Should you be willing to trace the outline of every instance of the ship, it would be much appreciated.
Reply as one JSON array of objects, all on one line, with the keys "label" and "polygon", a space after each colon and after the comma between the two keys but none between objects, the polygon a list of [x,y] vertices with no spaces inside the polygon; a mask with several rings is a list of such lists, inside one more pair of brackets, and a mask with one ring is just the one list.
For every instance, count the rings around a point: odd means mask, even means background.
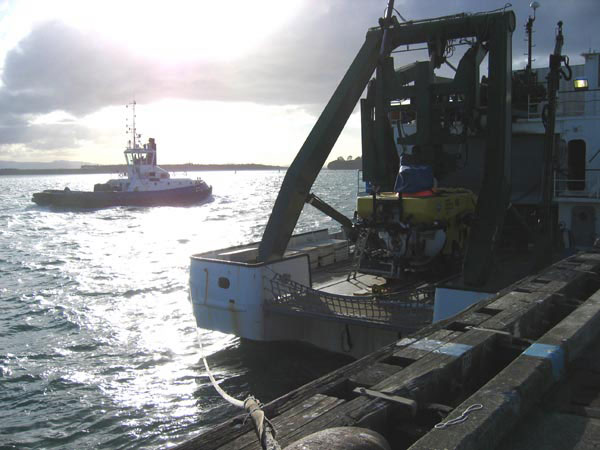
[{"label": "ship", "polygon": [[[261,241],[190,256],[190,297],[198,327],[232,334],[253,341],[299,341],[359,358],[435,322],[449,318],[476,303],[492,297],[511,283],[541,269],[566,254],[595,246],[600,233],[599,151],[594,152],[599,140],[599,53],[584,53],[584,64],[572,66],[563,51],[562,21],[556,27],[555,46],[547,68],[533,69],[531,51],[533,15],[525,25],[530,43],[526,69],[512,70],[512,35],[517,22],[513,12],[504,8],[489,13],[456,15],[402,23],[392,14],[367,32],[365,41],[287,172]],[[363,169],[355,216],[349,219],[310,191],[312,186],[350,114],[360,101]],[[292,235],[303,205],[310,204],[340,223],[340,230],[322,230]],[[425,44],[430,57],[396,69],[391,52],[417,49]],[[446,64],[454,70],[454,78],[437,76],[435,70]],[[467,48],[457,66],[448,60],[461,47]],[[480,65],[487,56],[488,74],[481,76]]]},{"label": "ship", "polygon": [[136,101],[130,104],[132,108],[133,119],[130,131],[132,138],[128,142],[124,155],[126,162],[126,176],[116,179],[109,180],[105,183],[95,184],[93,191],[77,191],[66,187],[62,190],[46,190],[33,194],[32,201],[39,205],[67,208],[102,208],[116,206],[177,206],[194,204],[207,200],[212,194],[212,187],[200,178],[194,180],[187,178],[171,178],[170,173],[157,165],[157,146],[154,138],[149,138],[148,143],[141,145],[141,135],[136,131],[135,113]]}]

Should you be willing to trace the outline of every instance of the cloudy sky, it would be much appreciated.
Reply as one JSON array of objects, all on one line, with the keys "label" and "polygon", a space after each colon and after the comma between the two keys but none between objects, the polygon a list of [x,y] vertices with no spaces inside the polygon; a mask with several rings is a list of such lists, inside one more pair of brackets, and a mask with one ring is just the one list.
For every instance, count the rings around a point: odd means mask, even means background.
[{"label": "cloudy sky", "polygon": [[[231,1],[36,0],[0,0],[0,160],[29,161],[76,160],[97,163],[120,163],[125,143],[126,104],[135,98],[138,104],[138,130],[145,138],[156,137],[162,162],[289,164],[360,47],[368,28],[376,25],[385,8],[386,0],[275,0]],[[563,20],[566,44],[564,50],[575,64],[583,62],[580,52],[600,48],[597,26],[600,20],[600,0],[539,0],[535,30],[535,66],[545,66],[553,44],[556,21]],[[485,11],[505,6],[505,0],[396,0],[396,9],[408,20],[465,12]],[[528,0],[512,0],[518,23],[513,38],[514,68],[523,68],[525,58],[524,25],[530,12]],[[353,114],[329,159],[360,154],[359,117]],[[396,57],[397,66],[425,56],[412,53]]]}]

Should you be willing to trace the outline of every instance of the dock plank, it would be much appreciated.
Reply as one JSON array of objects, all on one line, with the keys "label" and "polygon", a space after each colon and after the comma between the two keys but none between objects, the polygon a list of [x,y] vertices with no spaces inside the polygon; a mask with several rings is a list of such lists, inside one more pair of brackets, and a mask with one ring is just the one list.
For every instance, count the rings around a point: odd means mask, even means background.
[{"label": "dock plank", "polygon": [[465,352],[457,356],[447,353],[431,352],[399,372],[395,374],[373,387],[374,390],[401,395],[415,400],[419,403],[439,402],[449,393],[451,386],[461,379],[469,377],[469,372],[474,367],[479,367],[482,358],[487,357],[486,350],[491,347],[498,337],[496,334],[477,330],[471,330],[462,334],[448,344],[462,345]]},{"label": "dock plank", "polygon": [[[289,410],[285,413],[271,420],[276,432],[276,439],[279,440],[291,433],[297,428],[306,424],[317,417],[338,405],[344,401],[333,397],[318,394]],[[255,450],[253,449],[262,450],[254,430],[241,436],[221,447],[222,450]]]},{"label": "dock plank", "polygon": [[369,388],[386,378],[401,370],[404,367],[396,365],[377,362],[371,366],[367,367],[361,371],[349,377],[348,381],[350,386],[350,391],[356,387],[362,387]]},{"label": "dock plank", "polygon": [[[270,402],[264,409],[266,414],[280,429],[278,439],[282,447],[314,432],[330,427],[359,425],[375,429],[379,426],[390,426],[386,422],[389,412],[396,411],[394,403],[362,396],[346,400],[334,397],[345,390],[354,383],[365,383],[370,389],[414,399],[422,406],[433,403],[457,404],[456,399],[463,399],[487,382],[492,376],[487,367],[492,360],[503,336],[492,330],[507,331],[517,336],[538,338],[549,326],[546,312],[570,299],[581,301],[588,296],[586,284],[599,279],[600,253],[573,256],[510,286],[491,299],[469,308],[459,316],[427,327],[413,335],[413,342],[424,339],[442,341],[440,345],[431,349],[398,345],[394,343]],[[534,399],[550,382],[548,361],[529,357],[513,361],[512,376],[495,385],[497,389],[489,392],[485,408],[496,408],[498,415],[509,413],[513,400],[505,395],[511,382],[519,383],[520,389],[529,391]],[[258,448],[254,432],[237,417],[184,444],[179,449]],[[465,352],[455,354],[440,352],[440,347],[446,344],[470,346]],[[592,310],[584,308],[570,319],[577,318],[577,324],[588,317]],[[563,331],[558,335],[545,334],[546,343],[561,342]],[[310,414],[306,414],[302,403],[310,399],[320,399],[310,407]],[[572,338],[587,338],[586,333],[572,330]],[[577,344],[565,346],[568,354],[576,354]],[[518,420],[508,416],[506,427]],[[600,329],[600,317],[594,325],[591,329]],[[468,325],[481,328],[461,331]],[[475,425],[476,420],[468,420],[468,426]],[[487,434],[487,440],[495,439],[495,435]]]},{"label": "dock plank", "polygon": [[564,370],[568,363],[576,359],[600,334],[600,291],[592,295],[581,307],[574,311],[541,337],[532,347],[548,349],[552,349],[552,354],[537,351],[533,352],[525,352],[519,356],[487,383],[459,406],[455,411],[462,411],[472,404],[483,404],[484,408],[457,427],[442,430],[434,429],[414,444],[411,449],[451,448],[472,449],[483,448],[488,442],[498,442],[515,426],[523,415],[532,410],[544,393],[564,375]]},{"label": "dock plank", "polygon": [[[267,417],[271,420],[309,398],[315,395],[331,391],[344,384],[351,375],[358,372],[380,360],[388,358],[393,353],[395,342],[362,358],[289,392],[265,405],[263,409]],[[240,436],[253,430],[250,423],[243,424],[245,415],[239,415],[177,446],[177,450],[215,450]]]},{"label": "dock plank", "polygon": [[[411,360],[416,361],[418,360],[461,335],[463,333],[449,330],[444,329],[433,332],[421,339],[412,339],[410,338],[399,341],[398,344],[399,349],[394,352],[393,357],[402,360]],[[403,342],[405,342],[407,346],[402,346]]]}]

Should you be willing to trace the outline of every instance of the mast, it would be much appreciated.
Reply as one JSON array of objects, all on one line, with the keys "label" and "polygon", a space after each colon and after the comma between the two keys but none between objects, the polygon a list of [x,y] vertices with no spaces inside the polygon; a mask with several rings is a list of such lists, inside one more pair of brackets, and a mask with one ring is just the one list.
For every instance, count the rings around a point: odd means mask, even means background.
[{"label": "mast", "polygon": [[[557,26],[554,51],[549,58],[549,70],[547,78],[548,103],[547,108],[547,118],[544,124],[545,128],[545,141],[542,186],[542,198],[539,207],[539,227],[537,235],[535,262],[538,269],[547,265],[552,260],[553,240],[555,232],[555,226],[552,220],[552,201],[554,193],[552,184],[553,164],[555,156],[556,137],[555,131],[557,95],[560,85],[560,79],[570,80],[572,76],[572,71],[568,63],[568,57],[562,54],[562,48],[564,44],[564,37],[562,31],[563,21],[558,21]],[[561,68],[564,63],[566,72]]]},{"label": "mast", "polygon": [[529,16],[528,20],[525,27],[527,36],[528,48],[527,57],[528,55],[528,60],[526,68],[527,78],[527,82],[529,87],[531,86],[532,72],[532,58],[533,36],[533,24],[536,18],[536,11],[540,4],[536,1],[530,3],[530,6],[533,10],[533,17]]},{"label": "mast", "polygon": [[134,99],[132,102],[126,105],[126,108],[132,107],[132,125],[131,127],[127,126],[127,133],[131,132],[131,133],[133,137],[132,141],[130,141],[132,145],[131,148],[133,149],[137,148],[137,144],[136,140],[140,138],[141,136],[137,134],[136,125],[136,114],[135,110],[136,106],[136,102]]}]

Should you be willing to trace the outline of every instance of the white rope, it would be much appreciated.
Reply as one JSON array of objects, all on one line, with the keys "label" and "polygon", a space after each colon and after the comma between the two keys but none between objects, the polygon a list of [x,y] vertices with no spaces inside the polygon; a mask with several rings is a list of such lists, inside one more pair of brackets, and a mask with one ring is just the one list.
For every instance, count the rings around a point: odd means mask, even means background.
[{"label": "white rope", "polygon": [[197,336],[200,347],[202,357],[207,373],[212,384],[215,389],[221,396],[225,400],[234,406],[239,408],[244,409],[244,402],[237,399],[233,397],[228,394],[219,386],[214,377],[209,367],[205,354],[202,343],[202,339],[201,334],[199,328],[196,327]]},{"label": "white rope", "polygon": [[449,420],[445,422],[441,422],[435,425],[435,429],[443,429],[449,426],[456,425],[465,422],[468,418],[468,416],[471,412],[479,410],[483,408],[483,404],[474,404],[466,408],[458,417]]},{"label": "white rope", "polygon": [[214,377],[211,371],[207,361],[203,346],[203,342],[200,329],[196,326],[196,333],[198,342],[200,347],[201,355],[203,362],[212,385],[222,398],[233,406],[246,410],[253,423],[258,439],[263,450],[281,450],[281,448],[275,439],[276,432],[274,427],[265,415],[262,409],[262,404],[256,399],[250,395],[243,401],[237,399],[231,396],[220,387]]}]

